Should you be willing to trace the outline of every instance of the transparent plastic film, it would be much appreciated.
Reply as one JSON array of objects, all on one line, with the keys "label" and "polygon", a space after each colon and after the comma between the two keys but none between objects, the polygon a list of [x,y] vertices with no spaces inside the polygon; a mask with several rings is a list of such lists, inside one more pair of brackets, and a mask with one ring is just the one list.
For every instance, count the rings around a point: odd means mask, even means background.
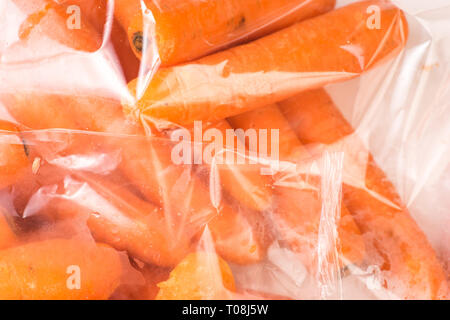
[{"label": "transparent plastic film", "polygon": [[0,141],[0,299],[222,300],[449,299],[450,219],[450,141],[450,72],[450,3],[446,0],[428,2],[408,0],[126,0],[5,0],[0,3]]}]

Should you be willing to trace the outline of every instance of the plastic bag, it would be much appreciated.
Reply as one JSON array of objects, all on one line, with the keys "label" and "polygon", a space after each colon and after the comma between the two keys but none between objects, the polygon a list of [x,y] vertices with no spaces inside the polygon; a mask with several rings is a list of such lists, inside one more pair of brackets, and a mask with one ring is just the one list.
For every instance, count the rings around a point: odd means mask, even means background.
[{"label": "plastic bag", "polygon": [[431,4],[415,1],[248,0],[161,1],[5,0],[0,5],[0,79],[0,299],[448,299],[449,256],[449,171],[448,81],[449,7],[445,0]]}]

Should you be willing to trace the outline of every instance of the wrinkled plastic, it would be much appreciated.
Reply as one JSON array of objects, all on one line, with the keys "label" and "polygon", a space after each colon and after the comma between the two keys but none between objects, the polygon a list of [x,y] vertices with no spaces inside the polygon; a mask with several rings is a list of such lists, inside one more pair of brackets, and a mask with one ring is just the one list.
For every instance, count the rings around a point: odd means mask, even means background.
[{"label": "wrinkled plastic", "polygon": [[[204,1],[8,0],[0,2],[0,109],[0,281],[0,299],[448,299],[450,244],[449,228],[450,156],[449,82],[450,12],[448,1],[336,1],[324,0]],[[76,275],[80,271],[88,275],[78,282]]]}]

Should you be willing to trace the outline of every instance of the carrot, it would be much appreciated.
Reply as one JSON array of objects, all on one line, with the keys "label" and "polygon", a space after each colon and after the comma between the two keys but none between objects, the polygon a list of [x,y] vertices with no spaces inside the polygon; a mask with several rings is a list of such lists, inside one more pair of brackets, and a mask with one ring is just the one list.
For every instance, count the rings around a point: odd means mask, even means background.
[{"label": "carrot", "polygon": [[[311,189],[286,186],[276,181],[286,179],[285,174],[281,173],[275,176],[274,184],[275,204],[273,218],[279,229],[281,236],[302,258],[305,264],[312,269],[317,253],[318,239],[321,216],[321,201],[316,191]],[[228,119],[234,128],[246,130],[250,129],[263,130],[279,130],[279,160],[296,162],[305,161],[311,156],[299,140],[287,121],[276,105],[270,105]],[[338,223],[339,242],[344,264],[353,263],[360,263],[364,257],[364,244],[359,230],[345,206],[341,205],[341,217]],[[303,183],[316,186],[317,191],[321,186],[310,177],[303,177],[299,173],[295,184]],[[268,141],[268,145],[272,145],[272,141]]]},{"label": "carrot", "polygon": [[170,269],[157,266],[153,265],[146,264],[141,267],[135,265],[135,269],[142,275],[143,280],[142,284],[129,283],[121,284],[117,290],[116,290],[111,298],[113,300],[154,300],[159,291],[158,283],[165,281],[169,278],[170,273]]},{"label": "carrot", "polygon": [[[25,12],[30,15],[22,25],[20,33],[21,40],[30,40],[42,41],[44,35],[73,49],[81,51],[93,52],[100,48],[102,41],[102,35],[107,19],[106,11],[107,7],[107,0],[65,0],[61,1],[57,4],[49,0],[14,0],[17,5]],[[139,61],[133,53],[130,45],[128,41],[126,33],[117,21],[113,20],[110,39],[118,58],[126,80],[130,81],[138,75],[139,67]],[[67,27],[67,22],[72,14],[73,15],[72,11],[66,11],[73,6],[77,6],[80,9],[79,14],[81,23],[80,28],[71,29]]]},{"label": "carrot", "polygon": [[16,182],[24,176],[26,169],[30,166],[26,155],[25,147],[16,127],[12,124],[8,122],[0,120],[0,189],[8,186]]},{"label": "carrot", "polygon": [[[54,196],[56,200],[51,200],[46,209],[54,211],[57,217],[69,217],[84,214],[88,217],[87,224],[96,240],[110,245],[119,250],[126,250],[133,256],[143,261],[162,266],[171,266],[175,265],[192,250],[192,237],[187,230],[179,237],[175,238],[171,236],[170,229],[162,211],[155,206],[140,199],[125,188],[114,184],[101,177],[84,174],[79,174],[79,178],[67,185],[65,194]],[[89,184],[83,187],[83,183]]]},{"label": "carrot", "polygon": [[239,290],[238,288],[237,292],[234,293],[232,297],[233,300],[294,300],[288,297],[263,292],[259,292],[254,290],[245,289],[247,290]]},{"label": "carrot", "polygon": [[[385,0],[359,2],[312,19],[301,22],[248,44],[236,47],[195,61],[190,64],[162,69],[156,74],[143,94],[135,89],[140,79],[136,79],[129,83],[130,92],[137,97],[137,101],[123,101],[124,110],[137,119],[159,119],[168,122],[185,126],[196,120],[216,121],[289,98],[299,92],[320,87],[326,84],[351,79],[368,70],[388,57],[398,53],[405,45],[408,28],[404,15],[399,9]],[[370,16],[365,11],[372,5],[380,6],[382,20],[379,29],[370,29],[365,25]]]},{"label": "carrot", "polygon": [[[162,5],[158,1],[146,0],[144,9],[140,5],[140,1],[117,0],[115,14],[117,18],[128,33],[129,40],[136,55],[141,58],[144,42],[150,43],[154,36],[163,66],[173,65],[195,59],[218,50],[226,46],[254,39],[277,30],[284,28],[297,21],[321,14],[332,9],[335,4],[335,0],[248,0],[244,2],[237,0],[211,0],[201,1],[189,0],[181,2],[177,0],[166,0]],[[147,21],[152,15],[155,21],[155,36],[151,31],[148,36],[144,28],[151,20]]]},{"label": "carrot", "polygon": [[57,0],[57,3],[67,9],[66,10],[72,6],[77,6],[80,10],[81,18],[85,18],[91,25],[100,34],[104,33],[104,28],[107,21],[107,15],[106,13],[108,4],[108,0]]},{"label": "carrot", "polygon": [[168,280],[170,273],[169,269],[164,269],[149,265],[146,265],[142,270],[142,272],[146,281],[145,300],[154,300],[159,292],[158,283]]},{"label": "carrot", "polygon": [[113,23],[111,34],[111,41],[113,44],[116,53],[119,59],[126,81],[130,81],[136,77],[139,72],[140,62],[138,58],[134,55],[130,44],[128,41],[126,32],[120,25],[116,20]]},{"label": "carrot", "polygon": [[189,255],[171,272],[168,280],[157,284],[160,289],[156,297],[157,300],[201,300],[224,299],[228,298],[231,292],[235,291],[234,277],[228,264],[218,256],[213,253],[203,252],[200,251]]},{"label": "carrot", "polygon": [[43,36],[45,36],[63,45],[75,50],[90,52],[94,52],[100,48],[102,41],[101,37],[96,31],[94,27],[84,17],[84,15],[80,15],[80,25],[73,28],[67,28],[67,22],[70,16],[66,11],[66,7],[59,5],[52,1],[48,0],[13,0],[20,10],[24,12],[28,15],[26,20],[22,24],[19,31],[19,39],[30,41],[32,40],[41,41]]},{"label": "carrot", "polygon": [[[89,228],[96,240],[109,244],[118,250],[126,250],[133,256],[146,262],[164,266],[173,266],[191,251],[193,233],[189,234],[187,230],[178,238],[171,237],[170,228],[172,228],[165,219],[164,213],[156,206],[139,198],[130,188],[123,187],[127,182],[119,175],[115,173],[109,175],[107,179],[101,176],[75,171],[64,170],[50,165],[43,160],[35,176],[35,183],[38,187],[32,193],[39,193],[45,203],[39,211],[46,216],[58,219],[64,219],[76,217],[85,217]],[[42,151],[42,147],[37,145],[33,147]]]},{"label": "carrot", "polygon": [[[399,298],[420,299],[433,299],[444,298],[449,294],[443,270],[433,250],[426,237],[409,213],[407,208],[402,204],[401,200],[394,187],[369,153],[355,137],[350,148],[358,152],[369,154],[368,164],[361,164],[366,166],[365,179],[362,183],[367,189],[366,190],[344,183],[343,187],[344,201],[362,232],[367,252],[367,264],[379,266],[382,273],[382,283],[385,288],[394,292]],[[326,145],[332,145],[354,134],[353,129],[336,107],[324,89],[320,89],[303,93],[279,104],[301,141],[306,144],[319,143]],[[356,159],[350,157],[348,166],[361,166]],[[367,191],[378,195],[386,201],[379,200]]]},{"label": "carrot", "polygon": [[121,169],[125,174],[139,189],[148,199],[157,203],[164,208],[166,215],[174,217],[181,216],[178,227],[180,233],[188,225],[195,225],[199,227],[208,225],[212,234],[218,253],[226,259],[236,263],[244,264],[258,262],[264,257],[267,245],[265,232],[259,232],[250,226],[258,224],[259,219],[249,211],[237,212],[225,201],[219,201],[218,207],[214,207],[211,198],[213,190],[208,190],[203,183],[191,170],[191,166],[174,165],[171,159],[170,150],[170,145],[166,142],[155,139],[146,142],[137,140],[130,140],[122,145],[123,157]]},{"label": "carrot", "polygon": [[[178,234],[182,234],[189,224],[194,229],[201,230],[207,223],[212,234],[218,253],[226,259],[239,264],[255,263],[264,258],[270,237],[260,217],[250,210],[242,210],[238,212],[225,201],[220,201],[218,207],[214,207],[211,200],[211,191],[206,188],[204,184],[192,171],[192,166],[175,165],[173,161],[171,151],[174,145],[166,139],[155,137],[150,139],[144,137],[144,133],[141,127],[125,121],[122,115],[120,105],[103,105],[100,99],[88,99],[92,104],[77,103],[73,110],[79,114],[84,114],[80,118],[90,127],[102,132],[111,132],[117,135],[134,135],[134,137],[119,137],[104,140],[110,149],[121,150],[122,160],[118,167],[129,180],[133,182],[143,195],[150,201],[163,208],[168,221],[178,221],[174,231]],[[104,116],[100,119],[93,110],[99,112]]]},{"label": "carrot", "polygon": [[[23,125],[35,129],[59,128],[80,130],[88,130],[106,133],[113,133],[114,137],[104,138],[105,146],[100,146],[100,150],[120,150],[123,158],[120,164],[120,169],[140,190],[145,197],[160,207],[164,204],[164,208],[166,217],[184,217],[176,227],[179,232],[183,231],[187,223],[203,226],[214,216],[218,216],[210,222],[213,236],[220,240],[219,252],[238,263],[248,263],[261,260],[264,254],[264,247],[255,241],[260,239],[260,235],[249,232],[242,233],[243,227],[233,228],[241,234],[233,234],[232,241],[224,241],[220,231],[213,225],[229,225],[228,218],[235,223],[242,222],[244,226],[248,226],[248,222],[242,214],[237,214],[225,203],[219,208],[214,208],[208,198],[203,195],[209,193],[197,178],[190,180],[190,169],[174,166],[164,148],[157,146],[155,142],[149,143],[145,140],[143,130],[138,126],[128,124],[123,116],[121,105],[113,99],[97,97],[81,92],[72,92],[72,95],[45,94],[32,91],[28,92],[15,92],[2,95],[2,100],[14,118]],[[81,35],[78,40],[75,45],[82,48],[85,44],[84,39]],[[175,187],[180,186],[180,176],[186,178],[187,185],[181,184],[182,189]],[[162,166],[167,169],[165,174],[159,170]],[[185,197],[184,192],[190,192],[188,197]],[[128,135],[137,136],[124,139]],[[180,197],[186,201],[179,201]],[[196,221],[189,221],[193,217]],[[237,243],[240,250],[236,250]]]},{"label": "carrot", "polygon": [[[164,210],[164,214],[168,221],[178,221],[173,231],[181,235],[189,224],[198,231],[208,223],[217,245],[218,252],[232,262],[245,264],[260,261],[264,256],[267,243],[265,231],[261,232],[259,218],[251,212],[237,212],[223,200],[218,208],[214,207],[209,197],[205,197],[209,192],[202,181],[192,173],[191,166],[174,165],[171,158],[171,144],[167,139],[155,138],[146,138],[143,129],[138,125],[127,122],[123,115],[121,105],[115,100],[92,96],[68,96],[53,94],[45,95],[32,92],[4,96],[5,104],[12,115],[20,122],[29,127],[42,129],[49,127],[91,130],[101,133],[111,133],[115,135],[93,138],[94,134],[86,137],[86,145],[81,138],[78,148],[86,147],[89,140],[95,140],[101,151],[110,152],[119,151],[122,157],[119,168],[147,199]],[[227,227],[227,240],[220,229],[221,225]],[[258,230],[249,230],[248,226],[253,226]],[[46,112],[49,116],[41,120]],[[55,116],[51,116],[52,111],[57,112]]]},{"label": "carrot", "polygon": [[[121,271],[120,260],[117,252],[108,247],[91,244],[74,240],[55,239],[32,243],[0,251],[0,299],[5,300],[17,299],[32,300],[50,300],[107,299],[118,285]],[[77,278],[80,282],[77,288]],[[75,275],[79,271],[79,278]]]},{"label": "carrot", "polygon": [[82,16],[86,16],[88,21],[100,35],[106,32],[105,26],[107,22],[111,22],[111,30],[110,41],[113,45],[123,71],[125,77],[128,82],[138,75],[140,61],[134,54],[128,39],[126,31],[122,27],[112,16],[108,18],[107,13],[108,4],[107,0],[64,0],[58,2],[68,8],[74,5],[80,7],[80,13]]},{"label": "carrot", "polygon": [[10,247],[14,245],[17,241],[17,240],[16,236],[14,232],[11,228],[6,218],[5,213],[1,207],[0,210],[0,249],[2,249]]},{"label": "carrot", "polygon": [[[202,157],[197,172],[210,187],[211,175],[216,175],[215,171],[218,171],[217,178],[221,186],[227,194],[249,208],[258,211],[265,211],[270,209],[272,204],[271,180],[261,174],[261,165],[251,163],[245,154],[245,148],[234,133],[234,130],[226,120],[223,120],[213,124],[206,124],[195,129],[191,129],[189,133],[193,144],[193,148],[198,148]],[[208,133],[214,133],[214,137],[210,137]],[[184,134],[187,134],[186,129],[182,129]],[[213,150],[207,150],[212,146],[214,146]],[[200,141],[194,141],[200,137]],[[172,139],[176,138],[172,134]],[[201,132],[193,132],[201,130]]]}]

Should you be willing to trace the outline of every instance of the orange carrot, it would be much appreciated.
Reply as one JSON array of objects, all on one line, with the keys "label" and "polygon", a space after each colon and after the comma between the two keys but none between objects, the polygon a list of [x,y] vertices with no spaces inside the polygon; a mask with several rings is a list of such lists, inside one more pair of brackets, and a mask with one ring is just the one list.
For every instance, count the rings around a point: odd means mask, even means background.
[{"label": "orange carrot", "polygon": [[100,34],[102,34],[104,30],[104,27],[107,21],[107,15],[106,13],[108,4],[108,0],[57,0],[56,2],[65,8],[67,13],[67,9],[73,6],[77,6],[80,10],[80,15],[82,19],[86,19],[91,25]]},{"label": "orange carrot", "polygon": [[138,75],[140,62],[138,58],[134,55],[130,44],[128,41],[127,36],[125,31],[118,23],[114,20],[111,33],[111,40],[114,46],[115,51],[119,59],[126,81],[130,81]]},{"label": "orange carrot", "polygon": [[[65,95],[55,94],[43,94],[35,92],[4,93],[1,98],[13,117],[23,125],[35,129],[60,128],[89,130],[114,134],[114,137],[105,138],[105,147],[100,146],[100,150],[120,150],[123,157],[119,167],[131,181],[137,186],[147,199],[159,206],[164,205],[166,217],[181,216],[185,218],[175,229],[182,232],[192,215],[196,218],[195,225],[202,226],[215,215],[218,224],[224,224],[228,217],[236,223],[241,222],[248,226],[242,214],[238,215],[226,204],[217,209],[213,207],[210,200],[203,195],[209,193],[198,179],[190,179],[190,168],[174,166],[167,154],[160,155],[167,152],[153,142],[149,142],[145,139],[142,128],[127,123],[123,116],[120,104],[113,100],[87,95],[80,92],[69,92]],[[241,253],[247,254],[234,261],[244,263],[253,262],[262,258],[264,250],[259,244],[254,242],[259,236],[248,232],[234,235],[233,239],[239,243],[242,250],[236,250],[233,246],[237,243],[220,241],[222,247],[220,251],[227,251],[222,254],[234,258]],[[74,38],[75,45],[82,48],[85,44],[84,39],[81,35],[79,39]],[[181,185],[185,190],[178,190],[180,176],[186,178],[187,185]],[[218,239],[222,238],[219,231],[212,226],[212,234]],[[166,170],[166,174],[160,171],[161,163]],[[186,198],[183,192],[188,192],[192,192]],[[129,134],[136,137],[123,138]],[[234,230],[243,230],[241,226]]]},{"label": "orange carrot", "polygon": [[[210,197],[205,197],[209,192],[199,178],[192,173],[192,166],[175,165],[170,157],[172,144],[168,139],[146,138],[142,128],[125,120],[120,103],[113,100],[92,96],[84,96],[42,95],[34,93],[20,93],[4,98],[9,111],[20,123],[33,128],[58,127],[89,130],[115,134],[111,136],[93,138],[93,134],[86,137],[86,141],[94,139],[100,149],[108,152],[119,151],[122,157],[118,167],[124,174],[140,191],[146,198],[164,210],[167,221],[177,221],[176,232],[182,234],[188,225],[196,226],[198,231],[208,223],[221,255],[237,263],[251,263],[261,260],[265,253],[267,235],[263,232],[249,231],[248,227],[252,225],[261,229],[258,217],[251,213],[237,212],[223,200],[217,209],[212,204]],[[225,238],[218,226],[231,227],[227,230],[228,242]],[[58,112],[54,118],[50,115],[52,111]],[[40,121],[46,112],[50,116]]]},{"label": "orange carrot", "polygon": [[[225,201],[219,201],[218,208],[214,207],[211,199],[213,190],[208,190],[203,183],[192,171],[192,165],[175,165],[172,158],[173,143],[164,138],[145,138],[142,127],[127,122],[122,118],[120,106],[104,105],[100,101],[95,103],[95,99],[91,99],[91,104],[78,103],[75,111],[84,115],[79,118],[86,122],[90,127],[102,132],[111,132],[117,134],[135,135],[131,137],[121,137],[104,140],[110,148],[122,150],[122,160],[119,165],[120,169],[136,186],[146,198],[164,209],[165,214],[169,221],[176,219],[177,223],[176,229],[178,233],[183,233],[188,225],[199,230],[208,223],[219,254],[226,259],[235,263],[244,264],[257,262],[263,259],[270,238],[262,220],[250,210],[242,210],[238,212]],[[92,110],[100,111],[103,116],[100,120]]]},{"label": "orange carrot", "polygon": [[[312,19],[304,21],[248,44],[236,47],[195,61],[190,64],[162,69],[157,72],[143,94],[137,90],[139,79],[133,80],[129,85],[130,92],[136,96],[138,101],[124,101],[124,110],[138,119],[160,119],[168,122],[185,126],[196,120],[215,121],[286,99],[302,91],[320,87],[326,84],[350,79],[356,77],[394,54],[398,54],[405,44],[408,32],[407,23],[403,14],[398,8],[383,0],[374,0],[356,3]],[[380,28],[370,29],[366,23],[371,16],[365,12],[370,5],[376,5],[380,7],[382,17]]]},{"label": "orange carrot", "polygon": [[0,249],[2,249],[10,247],[16,243],[17,239],[15,234],[11,228],[7,220],[2,208],[0,208]]},{"label": "orange carrot", "polygon": [[117,290],[114,293],[111,299],[116,300],[154,300],[159,291],[158,283],[165,281],[169,278],[170,273],[170,269],[152,265],[147,264],[142,267],[136,266],[135,267],[142,276],[144,281],[142,284],[121,284]]},{"label": "orange carrot", "polygon": [[[127,32],[129,40],[136,55],[140,57],[142,54],[144,42],[150,43],[154,36],[163,66],[176,64],[195,59],[218,50],[226,46],[254,39],[277,30],[284,28],[297,21],[321,14],[332,9],[336,0],[248,0],[244,2],[237,0],[209,0],[203,1],[187,0],[183,1],[175,0],[167,0],[162,4],[157,1],[145,0],[145,7],[141,9],[140,0],[116,0],[116,6],[115,15]],[[155,35],[151,32],[147,36],[144,27],[153,21],[148,20],[152,15],[155,22]]]},{"label": "orange carrot", "polygon": [[[247,228],[251,224],[243,214],[235,212],[228,204],[224,203],[218,208],[214,208],[210,200],[204,195],[209,193],[197,178],[191,179],[189,171],[182,167],[175,167],[163,149],[154,143],[150,143],[143,137],[143,129],[127,124],[123,117],[120,105],[111,100],[87,96],[77,92],[76,96],[52,94],[48,95],[34,92],[22,92],[6,95],[2,97],[14,117],[21,123],[32,128],[57,128],[90,130],[116,134],[108,140],[106,148],[111,148],[122,151],[123,159],[119,167],[130,180],[138,186],[143,194],[157,205],[164,204],[164,208],[166,217],[184,217],[175,228],[182,233],[187,224],[192,224],[196,226],[204,226],[208,221],[214,239],[217,239],[218,250],[221,254],[237,263],[248,263],[259,261],[264,255],[264,246],[258,241],[264,236],[253,232]],[[73,40],[73,47],[86,49],[90,47],[85,43],[84,34],[75,34]],[[220,226],[232,226],[237,222],[242,225],[227,229],[226,233],[228,241],[221,232]],[[46,7],[43,14],[49,12],[54,9]],[[158,171],[161,167],[161,162],[166,172]],[[130,134],[138,137],[122,138]],[[187,185],[180,184],[184,178]],[[93,30],[85,29],[92,34]],[[105,112],[101,117],[97,115]],[[43,116],[48,113],[48,117]]]},{"label": "orange carrot", "polygon": [[26,155],[25,147],[16,127],[11,123],[0,120],[0,189],[8,186],[14,183],[24,176],[26,169],[30,166]]},{"label": "orange carrot", "polygon": [[50,300],[107,299],[118,285],[121,271],[119,255],[111,248],[74,240],[53,239],[24,245],[0,251],[0,299],[5,300],[15,299],[34,300]]},{"label": "orange carrot", "polygon": [[[69,217],[84,214],[88,217],[87,224],[96,240],[109,244],[119,250],[126,250],[133,256],[146,262],[164,266],[171,266],[175,265],[192,250],[192,235],[187,230],[180,236],[176,238],[170,233],[170,229],[162,211],[155,206],[140,199],[125,188],[114,184],[101,177],[84,174],[74,175],[80,177],[72,182],[73,186],[67,185],[66,193],[55,197],[46,209],[55,211],[58,217]],[[83,183],[87,183],[89,187],[83,187]],[[80,192],[78,198],[75,192]]]},{"label": "orange carrot", "polygon": [[[302,183],[316,185],[316,190],[282,185],[278,185],[274,189],[276,205],[274,211],[273,218],[277,224],[282,234],[282,239],[287,241],[294,250],[300,254],[306,265],[312,268],[317,254],[318,239],[321,214],[321,202],[317,191],[321,187],[309,177],[304,178],[298,173],[296,184]],[[279,130],[279,156],[281,161],[291,161],[295,163],[307,160],[310,156],[276,105],[270,105],[228,119],[235,129],[275,130]],[[341,217],[338,223],[338,228],[340,248],[344,259],[344,264],[353,263],[360,263],[364,257],[364,245],[359,230],[345,206],[341,206]],[[286,177],[277,177],[281,180]],[[270,140],[267,145],[272,145]]]},{"label": "orange carrot", "polygon": [[68,8],[74,5],[80,7],[80,13],[83,17],[86,16],[88,21],[100,35],[105,33],[105,24],[111,19],[112,28],[111,31],[110,40],[118,57],[125,77],[128,82],[138,75],[140,61],[134,54],[128,39],[126,31],[122,27],[113,17],[107,17],[107,10],[108,4],[107,0],[63,0],[58,2]]},{"label": "orange carrot", "polygon": [[235,291],[234,277],[228,264],[218,256],[213,253],[203,252],[197,252],[187,256],[171,273],[168,280],[158,284],[159,292],[156,298],[158,300],[202,300],[225,299],[229,298],[231,292]]},{"label": "orange carrot", "polygon": [[148,199],[163,206],[167,216],[180,217],[178,228],[180,233],[188,225],[196,225],[200,227],[207,224],[215,241],[217,252],[226,259],[240,264],[253,263],[259,261],[264,257],[267,244],[265,240],[266,236],[265,232],[260,233],[249,227],[258,223],[259,219],[250,212],[237,212],[225,201],[219,201],[218,208],[214,207],[211,199],[214,195],[212,190],[208,190],[203,183],[191,170],[191,166],[174,165],[171,159],[171,149],[169,144],[163,140],[142,141],[129,139],[123,146],[123,160],[120,168],[125,174],[139,189]]},{"label": "orange carrot", "polygon": [[154,300],[156,297],[159,291],[158,283],[168,280],[170,273],[169,269],[164,269],[149,265],[146,265],[142,270],[142,272],[146,281],[145,300]]},{"label": "orange carrot", "polygon": [[[250,129],[261,130],[266,130],[270,133],[271,130],[278,130],[278,142],[272,142],[272,135],[268,134],[267,137],[267,148],[270,148],[275,145],[278,149],[279,160],[286,161],[290,161],[295,163],[299,161],[304,161],[310,158],[309,153],[301,143],[295,133],[291,128],[286,120],[276,105],[268,105],[227,119],[234,129],[241,129],[246,130]],[[245,141],[247,148],[251,147],[249,141]],[[261,150],[251,150],[254,152],[261,153]],[[269,150],[271,154],[273,150]]]},{"label": "orange carrot", "polygon": [[247,290],[241,290],[237,289],[237,292],[233,293],[232,299],[235,300],[294,300],[290,298],[289,297],[277,295],[273,294],[246,289]]},{"label": "orange carrot", "polygon": [[[262,165],[252,164],[245,153],[245,147],[239,140],[235,134],[233,129],[225,119],[213,124],[206,124],[202,126],[197,126],[195,130],[191,128],[190,132],[186,132],[186,129],[181,129],[183,134],[189,133],[191,139],[193,143],[193,148],[199,149],[202,158],[199,164],[197,172],[209,186],[211,179],[211,175],[215,175],[217,170],[217,179],[227,194],[249,208],[258,211],[264,211],[270,209],[272,202],[272,196],[270,179],[261,174]],[[198,152],[194,151],[192,157],[192,161]],[[184,139],[186,138],[182,134],[178,134]],[[214,137],[208,135],[214,133]],[[214,146],[213,150],[208,148]],[[172,134],[172,139],[176,138]],[[200,139],[200,141],[194,141]]]},{"label": "orange carrot", "polygon": [[[109,244],[119,250],[127,250],[129,254],[146,262],[164,266],[174,266],[191,251],[193,243],[192,239],[194,235],[186,230],[177,238],[171,237],[170,228],[172,228],[165,219],[164,212],[154,205],[141,199],[128,188],[123,187],[127,182],[119,174],[110,174],[107,179],[103,177],[82,172],[65,170],[49,165],[43,159],[35,176],[37,188],[32,193],[40,192],[46,205],[38,210],[48,216],[58,219],[63,219],[77,217],[85,217],[89,228],[96,240]],[[35,148],[42,150],[42,146],[36,145],[31,150]],[[55,191],[52,186],[58,187]]]},{"label": "orange carrot", "polygon": [[80,18],[80,25],[72,28],[68,28],[68,22],[70,15],[66,11],[66,7],[57,4],[53,1],[47,0],[13,0],[20,10],[28,14],[27,18],[22,24],[19,31],[19,38],[22,40],[28,40],[35,39],[40,41],[43,35],[63,45],[75,50],[91,52],[95,51],[100,48],[102,41],[101,37],[95,29],[90,23],[81,13]]},{"label": "orange carrot", "polygon": [[[395,293],[399,298],[420,299],[433,299],[444,298],[449,294],[443,270],[433,250],[426,237],[409,213],[407,208],[403,205],[394,187],[369,153],[355,137],[354,142],[350,147],[360,153],[365,151],[369,156],[363,184],[368,191],[344,183],[343,187],[344,201],[362,232],[367,252],[367,263],[379,266],[383,275],[382,283],[385,288]],[[294,130],[304,144],[319,143],[327,145],[334,144],[354,133],[353,129],[336,107],[331,99],[323,89],[306,92],[279,104]],[[350,166],[360,166],[357,159],[352,158],[348,161]],[[367,191],[378,195],[387,202],[382,202]]]}]

